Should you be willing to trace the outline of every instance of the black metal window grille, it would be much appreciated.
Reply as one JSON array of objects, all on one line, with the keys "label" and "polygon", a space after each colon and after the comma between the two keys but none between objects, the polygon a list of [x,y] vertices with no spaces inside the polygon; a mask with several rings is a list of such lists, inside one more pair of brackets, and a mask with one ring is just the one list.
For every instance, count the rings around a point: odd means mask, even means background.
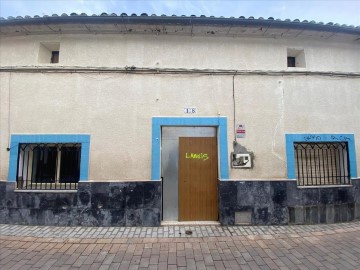
[{"label": "black metal window grille", "polygon": [[80,176],[80,168],[81,144],[77,143],[55,144],[47,144],[43,143],[35,144],[31,143],[29,144],[19,144],[17,171],[17,188],[24,190],[68,190],[77,189]]},{"label": "black metal window grille", "polygon": [[346,142],[325,142],[321,143],[294,143],[297,182],[299,186],[328,185],[346,185],[350,184],[349,166],[348,147]]}]

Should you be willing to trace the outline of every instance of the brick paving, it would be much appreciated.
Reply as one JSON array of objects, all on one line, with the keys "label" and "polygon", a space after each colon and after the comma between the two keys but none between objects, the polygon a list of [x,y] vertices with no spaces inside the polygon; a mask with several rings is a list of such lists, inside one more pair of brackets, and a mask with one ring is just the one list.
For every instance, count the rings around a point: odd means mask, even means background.
[{"label": "brick paving", "polygon": [[[0,270],[17,269],[360,269],[360,222],[326,225],[268,226],[168,226],[152,228],[138,227],[56,227],[38,226],[0,225]],[[185,233],[190,230],[192,234]]]}]

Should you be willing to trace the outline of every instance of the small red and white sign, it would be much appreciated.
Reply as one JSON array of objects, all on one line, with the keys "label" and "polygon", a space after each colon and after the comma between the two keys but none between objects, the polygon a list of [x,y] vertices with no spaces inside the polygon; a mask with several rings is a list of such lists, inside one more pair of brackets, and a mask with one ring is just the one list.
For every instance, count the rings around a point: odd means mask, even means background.
[{"label": "small red and white sign", "polygon": [[236,126],[236,138],[244,138],[246,134],[245,125],[243,124],[239,124],[237,125]]}]

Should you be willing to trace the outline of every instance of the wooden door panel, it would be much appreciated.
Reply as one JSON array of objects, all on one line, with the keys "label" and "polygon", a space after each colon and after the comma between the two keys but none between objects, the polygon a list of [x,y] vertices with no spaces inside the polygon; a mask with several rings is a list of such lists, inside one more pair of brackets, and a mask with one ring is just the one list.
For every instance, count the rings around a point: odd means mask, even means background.
[{"label": "wooden door panel", "polygon": [[180,137],[179,140],[179,221],[213,221],[218,220],[218,202],[217,179],[217,142],[216,137]]}]

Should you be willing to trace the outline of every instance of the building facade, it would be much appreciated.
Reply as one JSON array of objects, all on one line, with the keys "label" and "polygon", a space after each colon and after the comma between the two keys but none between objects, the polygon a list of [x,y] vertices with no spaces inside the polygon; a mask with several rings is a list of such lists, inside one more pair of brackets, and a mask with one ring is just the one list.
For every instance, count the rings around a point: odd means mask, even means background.
[{"label": "building facade", "polygon": [[0,19],[0,222],[20,224],[102,226],[158,226],[165,221],[213,221],[224,225],[245,224],[263,225],[274,224],[308,224],[341,222],[360,218],[360,181],[358,177],[360,154],[360,28],[356,27],[308,22],[245,18],[221,18],[102,14],[102,16],[64,15]]}]

